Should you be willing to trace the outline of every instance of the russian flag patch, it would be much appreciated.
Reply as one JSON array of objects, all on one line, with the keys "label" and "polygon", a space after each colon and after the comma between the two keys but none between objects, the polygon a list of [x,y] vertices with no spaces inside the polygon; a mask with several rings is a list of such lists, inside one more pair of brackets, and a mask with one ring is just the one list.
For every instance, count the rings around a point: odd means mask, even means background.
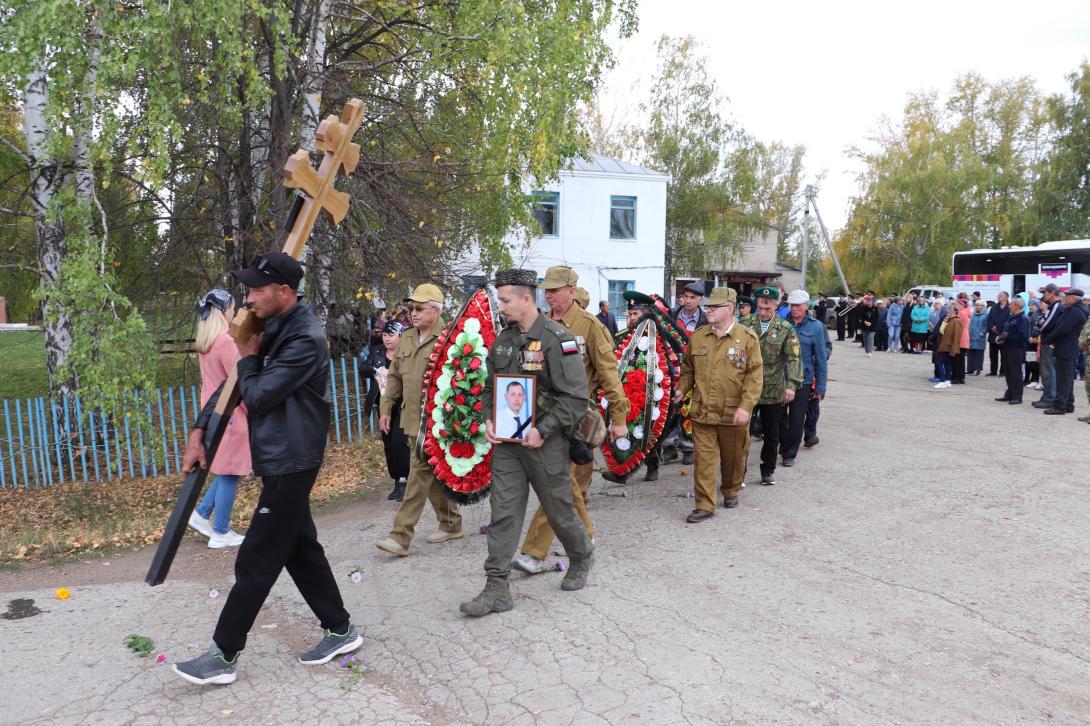
[{"label": "russian flag patch", "polygon": [[573,340],[561,341],[561,346],[562,354],[566,356],[569,355],[578,354],[579,351],[577,342]]}]

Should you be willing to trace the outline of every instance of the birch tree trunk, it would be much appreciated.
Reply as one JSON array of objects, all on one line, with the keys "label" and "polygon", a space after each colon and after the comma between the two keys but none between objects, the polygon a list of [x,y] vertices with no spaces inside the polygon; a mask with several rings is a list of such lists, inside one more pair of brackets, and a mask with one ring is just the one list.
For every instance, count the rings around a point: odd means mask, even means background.
[{"label": "birch tree trunk", "polygon": [[49,391],[51,396],[74,391],[77,385],[74,375],[64,375],[65,366],[73,344],[72,321],[68,312],[52,293],[57,289],[67,251],[65,232],[58,215],[51,214],[54,199],[63,184],[62,165],[52,158],[48,146],[50,134],[46,113],[49,99],[46,71],[43,64],[32,76],[24,95],[24,133],[28,151],[32,201],[36,230],[40,288],[44,293],[42,306]]}]

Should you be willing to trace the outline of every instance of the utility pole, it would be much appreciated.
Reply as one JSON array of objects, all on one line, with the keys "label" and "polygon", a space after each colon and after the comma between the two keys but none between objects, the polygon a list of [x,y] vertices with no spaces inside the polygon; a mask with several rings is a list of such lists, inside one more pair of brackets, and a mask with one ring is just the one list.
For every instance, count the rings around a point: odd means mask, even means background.
[{"label": "utility pole", "polygon": [[804,290],[806,285],[809,244],[807,226],[810,208],[812,207],[816,218],[842,284],[845,293],[850,295],[851,293],[836,252],[832,244],[816,203],[817,190],[815,186],[809,184],[804,191],[804,195],[807,201],[803,220],[802,279]]}]

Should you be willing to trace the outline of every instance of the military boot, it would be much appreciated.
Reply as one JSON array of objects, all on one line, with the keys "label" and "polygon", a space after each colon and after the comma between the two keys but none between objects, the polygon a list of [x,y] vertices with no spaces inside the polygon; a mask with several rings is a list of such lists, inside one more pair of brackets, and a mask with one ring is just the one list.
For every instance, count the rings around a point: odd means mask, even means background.
[{"label": "military boot", "polygon": [[461,612],[472,617],[480,617],[493,612],[505,612],[513,609],[513,601],[510,594],[509,584],[506,579],[495,577],[489,577],[483,591],[475,598],[460,605]]},{"label": "military boot", "polygon": [[572,561],[566,574],[561,583],[561,588],[566,591],[573,591],[581,589],[585,586],[588,574],[594,563],[593,555],[592,557],[579,561]]}]

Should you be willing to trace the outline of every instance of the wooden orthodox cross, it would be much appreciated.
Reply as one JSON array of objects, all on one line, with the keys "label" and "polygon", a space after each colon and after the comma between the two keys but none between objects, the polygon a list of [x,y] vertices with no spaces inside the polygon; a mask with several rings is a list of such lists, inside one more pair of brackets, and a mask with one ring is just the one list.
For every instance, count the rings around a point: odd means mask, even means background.
[{"label": "wooden orthodox cross", "polygon": [[[357,98],[346,103],[340,117],[331,115],[321,122],[316,134],[316,148],[326,153],[318,169],[313,169],[307,150],[299,149],[287,160],[283,172],[283,182],[286,187],[300,189],[303,194],[297,198],[289,217],[290,230],[282,251],[299,260],[320,211],[324,211],[334,224],[340,223],[348,212],[349,196],[334,189],[333,182],[339,174],[351,174],[357,166],[360,156],[360,146],[351,140],[363,119],[363,103]],[[207,469],[198,468],[186,477],[145,580],[150,585],[161,584],[166,578],[208,473]],[[237,368],[233,368],[225,382],[214,412],[209,421],[204,437],[207,464],[211,465],[230,418],[240,399]],[[261,332],[264,323],[245,308],[240,308],[232,321],[231,334],[240,343]]]}]

